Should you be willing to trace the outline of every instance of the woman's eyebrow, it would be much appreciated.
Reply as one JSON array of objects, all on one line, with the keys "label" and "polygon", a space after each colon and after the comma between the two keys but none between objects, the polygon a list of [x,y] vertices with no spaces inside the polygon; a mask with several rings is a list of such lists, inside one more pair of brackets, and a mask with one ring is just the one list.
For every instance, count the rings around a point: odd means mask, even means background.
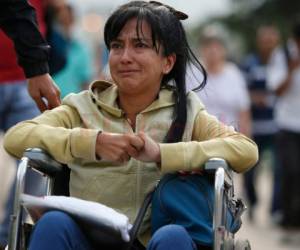
[{"label": "woman's eyebrow", "polygon": [[[152,43],[152,39],[150,38],[148,38],[135,36],[133,37],[132,38],[131,36],[130,41],[135,42],[141,42]],[[118,37],[114,39],[110,42],[124,42],[125,39],[121,37]]]},{"label": "woman's eyebrow", "polygon": [[120,42],[124,41],[120,38],[115,38],[110,41],[112,42]]},{"label": "woman's eyebrow", "polygon": [[143,37],[133,37],[132,40],[135,41],[141,41],[148,42],[152,42],[152,39]]}]

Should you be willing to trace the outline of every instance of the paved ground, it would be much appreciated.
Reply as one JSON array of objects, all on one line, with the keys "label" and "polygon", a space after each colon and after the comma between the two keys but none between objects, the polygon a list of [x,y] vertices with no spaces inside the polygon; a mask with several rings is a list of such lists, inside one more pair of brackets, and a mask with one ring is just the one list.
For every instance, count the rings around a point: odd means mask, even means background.
[{"label": "paved ground", "polygon": [[[270,174],[268,170],[262,167],[258,180],[258,189],[261,191],[259,195],[260,197],[260,202],[255,212],[255,218],[254,222],[250,222],[247,218],[247,213],[243,217],[243,225],[241,229],[237,234],[237,238],[245,238],[250,240],[252,250],[300,250],[300,244],[282,244],[282,238],[284,233],[281,229],[271,222],[268,211],[269,207],[268,206],[270,199],[270,190],[272,183],[272,179]],[[237,189],[237,193],[241,196],[242,191],[241,188],[241,180],[237,178],[236,185]]]}]

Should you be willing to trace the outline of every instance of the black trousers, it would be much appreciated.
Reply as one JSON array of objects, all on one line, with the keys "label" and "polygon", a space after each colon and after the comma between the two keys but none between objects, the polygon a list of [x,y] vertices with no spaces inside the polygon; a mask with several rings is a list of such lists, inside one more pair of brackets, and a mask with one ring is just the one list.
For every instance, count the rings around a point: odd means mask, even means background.
[{"label": "black trousers", "polygon": [[[257,202],[257,193],[260,190],[256,190],[256,184],[255,186],[257,171],[258,171],[257,166],[259,165],[259,161],[255,166],[244,174],[244,185],[248,202],[250,207],[255,206]],[[270,150],[272,158],[274,158],[270,161],[275,164],[274,155],[274,151],[275,135],[271,134],[272,135],[266,135],[254,136],[253,139],[257,145],[258,147],[259,152],[259,156],[261,156],[266,150]],[[276,168],[272,166],[273,170]]]},{"label": "black trousers", "polygon": [[278,135],[276,142],[279,150],[278,153],[278,158],[280,162],[281,166],[281,187],[282,185],[281,194],[282,206],[283,218],[282,225],[286,227],[295,227],[300,228],[300,133],[291,132],[291,131],[282,130]]}]

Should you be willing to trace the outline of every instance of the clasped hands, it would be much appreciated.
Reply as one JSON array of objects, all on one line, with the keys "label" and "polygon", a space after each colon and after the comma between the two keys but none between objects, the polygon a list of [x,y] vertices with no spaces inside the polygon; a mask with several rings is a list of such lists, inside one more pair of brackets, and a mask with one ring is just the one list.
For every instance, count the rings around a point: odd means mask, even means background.
[{"label": "clasped hands", "polygon": [[144,162],[153,162],[160,163],[161,160],[160,149],[159,145],[153,139],[148,136],[143,132],[136,134],[131,133],[125,134],[110,133],[106,132],[102,132],[98,134],[96,144],[96,155],[102,159],[108,161],[119,163],[123,163],[129,161],[131,157]]}]

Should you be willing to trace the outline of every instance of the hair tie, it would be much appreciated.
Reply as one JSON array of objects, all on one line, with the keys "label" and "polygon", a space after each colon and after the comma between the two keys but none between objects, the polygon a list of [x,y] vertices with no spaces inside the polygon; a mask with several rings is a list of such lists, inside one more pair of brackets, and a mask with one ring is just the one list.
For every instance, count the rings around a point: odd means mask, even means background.
[{"label": "hair tie", "polygon": [[162,6],[166,8],[174,15],[180,20],[184,20],[188,18],[188,15],[183,12],[179,11],[168,5],[164,4],[160,2],[155,1],[151,1],[148,3],[153,4],[157,6]]}]

